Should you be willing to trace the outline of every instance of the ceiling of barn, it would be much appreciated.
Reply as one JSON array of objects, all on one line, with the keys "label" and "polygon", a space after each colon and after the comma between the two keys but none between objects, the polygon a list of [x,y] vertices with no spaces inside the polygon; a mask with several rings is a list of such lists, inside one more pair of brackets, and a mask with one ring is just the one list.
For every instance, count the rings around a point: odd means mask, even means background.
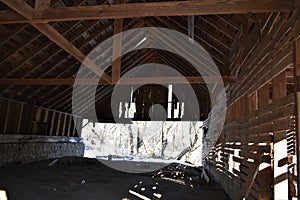
[{"label": "ceiling of barn", "polygon": [[[30,0],[24,1],[16,0],[21,3],[10,3],[10,0],[4,0],[0,5],[0,76],[2,81],[0,85],[0,97],[12,99],[33,104],[44,107],[65,112],[71,112],[72,82],[81,64],[82,59],[99,44],[114,34],[114,26],[115,22],[112,18],[93,20],[51,20],[47,23],[38,24],[34,21],[27,23],[27,11],[34,8],[36,2],[48,2]],[[163,27],[178,31],[184,34],[191,34],[188,30],[193,30],[192,37],[204,47],[211,56],[224,77],[233,75],[229,63],[229,56],[233,41],[245,20],[255,24],[255,15],[247,13],[235,14],[221,14],[199,15],[194,16],[193,22],[189,24],[190,16],[184,16],[157,16],[134,18],[124,18],[122,31],[135,28],[152,26]],[[155,62],[171,66],[185,76],[199,76],[188,62],[170,53],[158,50],[152,49],[134,51],[122,57],[121,66],[121,75],[130,69],[141,64]],[[115,4],[115,1],[95,0],[52,0],[50,8],[59,8],[81,6],[87,6]],[[113,89],[113,84],[98,86],[96,101],[99,105]],[[206,86],[202,83],[195,83],[194,89],[201,95],[208,95]],[[108,80],[112,76],[111,67],[105,71]],[[18,8],[23,2],[29,4],[29,9]],[[126,1],[125,4],[138,3],[144,3],[144,1]],[[58,81],[69,80],[68,84]],[[269,12],[260,14],[268,16]],[[277,0],[278,4],[285,2]],[[280,8],[286,9],[287,5]],[[108,54],[112,52],[103,51]]]}]

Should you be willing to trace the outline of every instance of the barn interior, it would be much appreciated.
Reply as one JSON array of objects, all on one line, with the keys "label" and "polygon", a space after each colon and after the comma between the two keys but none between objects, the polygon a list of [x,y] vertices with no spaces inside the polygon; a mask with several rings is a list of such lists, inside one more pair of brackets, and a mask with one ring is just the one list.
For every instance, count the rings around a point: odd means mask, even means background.
[{"label": "barn interior", "polygon": [[[299,184],[300,96],[300,0],[225,0],[158,1],[116,0],[0,0],[0,195],[0,199],[174,199],[298,199],[300,188]],[[93,158],[84,158],[95,145],[107,153],[105,160],[112,161],[119,156],[148,155],[162,160],[168,157],[181,162],[170,164],[142,174],[129,173],[132,166],[120,171]],[[141,126],[145,127],[152,123],[151,133],[157,131],[159,135],[153,143],[141,139]],[[179,126],[184,127],[180,133],[188,140],[188,149],[183,144],[184,140],[172,135]],[[115,155],[107,150],[110,144],[121,151]],[[122,138],[120,133],[126,129],[129,136]],[[150,149],[155,143],[158,149]],[[166,139],[169,134],[174,140]],[[141,161],[134,165],[143,166]],[[105,141],[99,144],[93,140]],[[121,125],[118,133],[116,125]],[[99,140],[100,131],[103,137]]]}]

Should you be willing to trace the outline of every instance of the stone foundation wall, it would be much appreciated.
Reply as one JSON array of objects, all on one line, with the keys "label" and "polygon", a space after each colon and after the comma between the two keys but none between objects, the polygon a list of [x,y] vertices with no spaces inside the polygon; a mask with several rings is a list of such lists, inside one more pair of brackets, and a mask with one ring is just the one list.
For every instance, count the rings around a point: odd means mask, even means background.
[{"label": "stone foundation wall", "polygon": [[84,153],[84,144],[81,142],[27,142],[25,143],[19,142],[15,143],[0,143],[0,166],[3,165],[14,162],[27,162],[51,158],[56,158],[66,156],[76,156],[83,157]]}]

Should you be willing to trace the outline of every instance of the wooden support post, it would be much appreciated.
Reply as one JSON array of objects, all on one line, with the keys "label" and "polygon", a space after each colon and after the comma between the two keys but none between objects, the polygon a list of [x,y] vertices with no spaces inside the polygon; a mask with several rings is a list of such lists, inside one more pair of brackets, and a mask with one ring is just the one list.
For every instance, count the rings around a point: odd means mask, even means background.
[{"label": "wooden support post", "polygon": [[77,127],[76,125],[78,136],[79,137],[81,137],[82,130],[82,126],[83,120],[81,117],[78,117],[77,122]]},{"label": "wooden support post", "polygon": [[73,118],[71,115],[68,120],[68,124],[67,135],[68,137],[71,136],[71,131]]},{"label": "wooden support post", "polygon": [[9,116],[10,108],[9,110],[11,102],[9,100],[8,102],[6,112],[6,114],[4,119],[5,119],[3,131],[4,135],[7,131],[7,125],[8,127],[7,123],[8,125]]},{"label": "wooden support post", "polygon": [[295,70],[295,82],[296,102],[296,120],[295,118],[296,126],[296,143],[297,149],[296,147],[297,157],[297,172],[298,180],[297,178],[298,192],[298,197],[300,197],[300,175],[299,177],[300,171],[300,157],[299,153],[300,149],[300,38],[298,38],[295,42],[294,50],[295,52],[295,66],[294,64]]},{"label": "wooden support post", "polygon": [[191,38],[189,38],[192,42],[194,39],[194,18],[196,17],[192,16],[188,16],[188,36]]},{"label": "wooden support post", "polygon": [[[274,171],[274,199],[288,199],[288,168],[286,164],[282,166],[280,166],[278,162],[282,159],[286,158],[288,156],[287,151],[287,146],[286,131],[282,131],[278,132],[274,132],[274,165],[273,163]],[[286,96],[286,79],[285,72],[282,72],[282,73],[273,79],[273,103],[275,103],[282,98]]]},{"label": "wooden support post", "polygon": [[[121,68],[121,58],[122,40],[122,35],[123,23],[123,19],[121,18],[119,19],[115,19],[114,24],[114,35],[120,34],[117,36],[119,37],[113,37],[113,45],[112,60],[113,58],[112,67],[112,83],[116,83],[120,78]],[[121,0],[117,0],[116,4],[121,4],[125,1]]]},{"label": "wooden support post", "polygon": [[21,130],[22,115],[23,115],[24,104],[22,103],[21,102],[20,112],[18,121],[17,132],[19,134]]},{"label": "wooden support post", "polygon": [[19,121],[21,120],[20,115],[20,113],[22,105],[23,104],[12,101],[9,101],[8,104],[6,116],[4,129],[4,133],[10,133],[16,134],[18,130]]},{"label": "wooden support post", "polygon": [[58,113],[57,129],[56,130],[56,136],[59,136],[61,134],[60,131],[61,123],[62,113]]},{"label": "wooden support post", "polygon": [[72,130],[72,135],[70,136],[75,137],[76,137],[76,128],[75,123],[76,125],[76,120],[77,120],[75,116],[73,116],[72,119],[73,119],[72,122],[72,127],[71,132]]},{"label": "wooden support post", "polygon": [[8,101],[4,100],[0,100],[0,111],[1,109],[0,116],[0,133],[4,133],[5,123],[6,119],[7,107]]},{"label": "wooden support post", "polygon": [[65,136],[66,126],[68,115],[64,114],[63,117],[63,125],[62,132],[62,136]]},{"label": "wooden support post", "polygon": [[54,131],[55,122],[56,112],[52,112],[52,116],[50,126],[50,133],[49,134],[50,136],[53,135]]}]

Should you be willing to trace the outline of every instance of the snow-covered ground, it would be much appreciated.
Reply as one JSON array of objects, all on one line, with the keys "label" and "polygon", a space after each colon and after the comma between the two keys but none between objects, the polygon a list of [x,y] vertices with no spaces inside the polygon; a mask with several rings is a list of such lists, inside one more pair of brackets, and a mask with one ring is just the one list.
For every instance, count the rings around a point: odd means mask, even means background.
[{"label": "snow-covered ground", "polygon": [[86,124],[82,130],[82,135],[83,141],[86,147],[85,152],[85,157],[98,158],[102,160],[119,161],[131,161],[157,163],[169,163],[176,162],[187,164],[186,161],[195,165],[201,166],[202,154],[202,122],[192,122],[178,121],[174,122],[168,121],[135,121],[131,124],[98,123],[88,123],[84,120],[83,124]]}]

